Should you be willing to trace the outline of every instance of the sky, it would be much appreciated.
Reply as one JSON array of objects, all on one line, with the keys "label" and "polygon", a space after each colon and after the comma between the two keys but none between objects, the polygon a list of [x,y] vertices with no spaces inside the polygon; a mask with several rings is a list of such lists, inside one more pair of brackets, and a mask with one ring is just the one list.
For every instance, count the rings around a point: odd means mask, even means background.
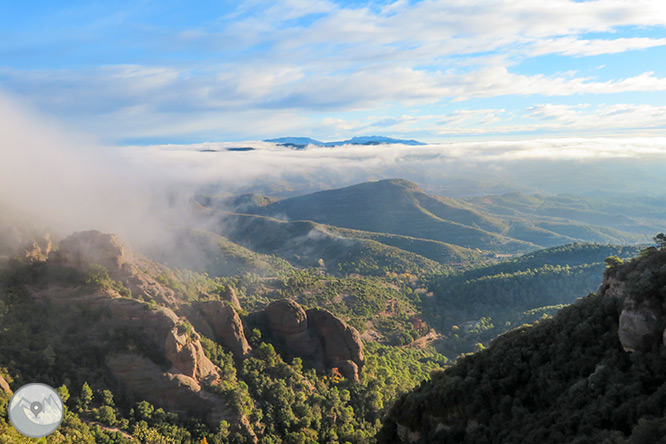
[{"label": "sky", "polygon": [[286,136],[305,136],[323,140],[338,140],[358,135],[379,135],[409,138],[435,143],[553,138],[656,138],[666,136],[666,3],[662,0],[535,1],[515,0],[330,1],[326,0],[234,1],[117,0],[113,1],[0,1],[0,93],[108,145],[184,144],[253,140]]}]

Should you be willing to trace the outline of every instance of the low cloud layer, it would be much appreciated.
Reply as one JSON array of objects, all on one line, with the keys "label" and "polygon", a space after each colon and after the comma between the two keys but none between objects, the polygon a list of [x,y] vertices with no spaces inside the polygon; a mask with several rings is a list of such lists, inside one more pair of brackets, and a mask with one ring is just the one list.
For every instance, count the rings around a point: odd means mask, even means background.
[{"label": "low cloud layer", "polygon": [[[518,189],[528,192],[577,192],[582,194],[598,192],[608,185],[619,187],[626,178],[622,191],[650,190],[650,194],[660,194],[658,184],[666,181],[659,178],[666,160],[666,138],[576,138],[467,142],[419,146],[389,145],[370,146],[348,145],[331,148],[309,147],[300,151],[265,142],[213,143],[186,145],[166,145],[124,147],[121,152],[133,163],[159,169],[176,180],[204,184],[215,183],[228,192],[247,190],[272,181],[292,180],[297,184],[302,181],[318,183],[320,187],[340,186],[362,181],[390,177],[403,177],[437,189],[442,185],[468,180],[483,185],[506,184],[509,189]],[[465,191],[456,186],[456,194],[476,194],[483,186]],[[239,147],[254,147],[253,151],[235,151]],[[294,193],[308,191],[306,185]]]}]

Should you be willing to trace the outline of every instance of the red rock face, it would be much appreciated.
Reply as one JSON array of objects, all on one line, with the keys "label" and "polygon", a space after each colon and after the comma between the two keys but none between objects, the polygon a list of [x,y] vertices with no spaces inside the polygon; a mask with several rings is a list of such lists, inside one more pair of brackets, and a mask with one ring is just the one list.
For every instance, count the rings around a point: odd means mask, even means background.
[{"label": "red rock face", "polygon": [[339,367],[342,374],[351,379],[358,380],[358,374],[362,369],[364,362],[363,348],[362,341],[358,332],[355,328],[350,326],[326,310],[322,309],[312,309],[307,311],[307,315],[310,327],[320,339],[324,349],[325,363],[327,367]]},{"label": "red rock face", "polygon": [[207,335],[231,351],[237,357],[242,357],[248,355],[251,350],[244,333],[244,329],[242,321],[239,315],[231,306],[219,301],[205,301],[193,304],[194,311],[198,313],[191,313],[195,316],[188,317],[202,334]]},{"label": "red rock face", "polygon": [[265,312],[268,318],[269,328],[274,332],[281,335],[289,335],[301,333],[306,331],[308,327],[306,313],[298,303],[290,300],[280,300],[272,303],[266,307]]},{"label": "red rock face", "polygon": [[358,331],[326,310],[320,309],[313,309],[306,311],[296,302],[289,300],[280,300],[270,304],[264,311],[267,326],[273,335],[293,354],[309,361],[318,370],[338,368],[345,377],[357,380],[364,363],[362,342]]},{"label": "red rock face", "polygon": [[5,393],[12,394],[12,391],[9,385],[5,379],[1,376],[0,377],[0,390],[4,391]]}]

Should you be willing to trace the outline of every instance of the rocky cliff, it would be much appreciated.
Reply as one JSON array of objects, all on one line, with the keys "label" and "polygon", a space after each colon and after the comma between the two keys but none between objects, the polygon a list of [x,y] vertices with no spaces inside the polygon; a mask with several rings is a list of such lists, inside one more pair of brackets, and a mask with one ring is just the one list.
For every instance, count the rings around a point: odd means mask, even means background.
[{"label": "rocky cliff", "polygon": [[598,293],[602,296],[616,299],[620,301],[618,336],[623,348],[627,352],[650,350],[659,344],[666,345],[666,252],[653,249],[648,249],[639,257],[628,263],[615,263],[609,266],[604,275],[604,279]]},{"label": "rocky cliff", "polygon": [[[211,426],[217,426],[223,420],[242,428],[248,421],[239,415],[222,399],[208,389],[220,381],[220,369],[205,355],[198,331],[183,315],[189,312],[197,312],[203,320],[201,327],[210,329],[210,335],[241,356],[250,351],[242,332],[242,323],[233,307],[226,302],[212,301],[193,306],[177,299],[173,290],[164,286],[153,277],[158,273],[163,272],[164,268],[135,255],[113,235],[92,231],[74,233],[62,241],[58,250],[51,252],[44,266],[44,272],[53,274],[70,268],[86,272],[94,263],[106,270],[111,278],[131,288],[131,297],[124,297],[112,288],[92,288],[69,285],[32,289],[35,296],[65,310],[78,307],[96,319],[89,331],[79,331],[79,335],[97,343],[107,351],[105,363],[111,374],[130,394],[173,411],[205,417]],[[243,431],[253,441],[253,435],[246,426]],[[224,295],[228,299],[233,300],[232,295]]]},{"label": "rocky cliff", "polygon": [[[233,353],[235,357],[240,358],[248,356],[251,350],[245,335],[243,323],[235,308],[230,303],[212,300],[193,303],[190,308],[185,311],[187,317],[192,323],[198,331],[222,345]],[[235,301],[238,308],[240,308],[237,298]]]},{"label": "rocky cliff", "polygon": [[288,353],[303,358],[305,362],[319,370],[337,368],[346,377],[357,381],[364,364],[363,347],[359,332],[326,310],[320,309],[313,309],[305,311],[297,302],[289,300],[279,300],[268,305],[262,312],[256,313],[252,316],[253,321],[262,326]]}]

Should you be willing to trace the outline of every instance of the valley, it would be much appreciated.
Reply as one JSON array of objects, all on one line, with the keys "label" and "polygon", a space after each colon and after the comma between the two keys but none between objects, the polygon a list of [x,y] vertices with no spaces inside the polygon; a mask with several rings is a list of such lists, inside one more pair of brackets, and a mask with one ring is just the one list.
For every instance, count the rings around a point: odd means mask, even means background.
[{"label": "valley", "polygon": [[[384,417],[395,418],[395,401],[439,372],[453,372],[474,356],[483,355],[530,325],[546,325],[558,312],[598,288],[610,257],[629,261],[651,243],[652,228],[663,221],[660,207],[642,207],[651,216],[639,219],[591,198],[503,195],[459,200],[426,193],[416,184],[403,180],[384,180],[285,199],[255,195],[232,196],[196,195],[189,225],[171,226],[159,244],[128,244],[110,233],[89,230],[55,238],[37,224],[22,224],[8,211],[0,220],[0,323],[0,362],[5,404],[11,389],[35,380],[57,387],[69,410],[63,427],[52,439],[66,439],[74,433],[90,442],[326,442],[371,443],[395,433]],[[1,421],[0,430],[15,442],[24,442]]]}]

